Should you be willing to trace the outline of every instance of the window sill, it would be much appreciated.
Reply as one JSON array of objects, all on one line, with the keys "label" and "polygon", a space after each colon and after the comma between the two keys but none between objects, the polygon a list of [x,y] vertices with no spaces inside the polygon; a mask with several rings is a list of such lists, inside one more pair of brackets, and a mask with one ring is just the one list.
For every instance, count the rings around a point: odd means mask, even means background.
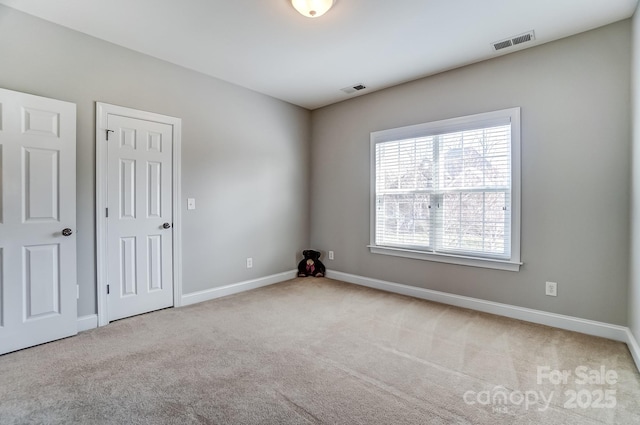
[{"label": "window sill", "polygon": [[380,254],[414,259],[454,264],[475,267],[501,270],[518,272],[522,263],[506,260],[488,259],[438,253],[433,253],[407,249],[386,247],[369,245],[370,252],[376,254]]}]

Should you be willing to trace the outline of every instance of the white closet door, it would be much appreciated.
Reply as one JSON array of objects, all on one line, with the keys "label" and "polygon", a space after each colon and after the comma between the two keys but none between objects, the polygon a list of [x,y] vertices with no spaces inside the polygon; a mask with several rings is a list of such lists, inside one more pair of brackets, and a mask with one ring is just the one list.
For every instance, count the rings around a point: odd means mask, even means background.
[{"label": "white closet door", "polygon": [[0,354],[77,334],[76,238],[75,234],[76,218],[76,105],[71,103],[0,89]]}]

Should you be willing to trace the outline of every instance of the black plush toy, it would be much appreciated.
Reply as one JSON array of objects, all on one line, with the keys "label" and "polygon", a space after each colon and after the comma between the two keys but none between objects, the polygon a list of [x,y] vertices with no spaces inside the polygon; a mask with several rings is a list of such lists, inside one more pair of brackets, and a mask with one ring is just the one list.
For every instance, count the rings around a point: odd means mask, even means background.
[{"label": "black plush toy", "polygon": [[298,264],[298,276],[302,277],[309,276],[322,277],[325,275],[326,269],[325,267],[319,259],[322,253],[312,250],[304,250],[303,255],[304,259]]}]

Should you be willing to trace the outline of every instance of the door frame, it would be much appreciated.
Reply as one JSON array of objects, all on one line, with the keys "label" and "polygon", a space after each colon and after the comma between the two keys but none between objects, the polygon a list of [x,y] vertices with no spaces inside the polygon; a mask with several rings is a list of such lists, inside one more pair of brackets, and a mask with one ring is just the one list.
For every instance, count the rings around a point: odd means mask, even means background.
[{"label": "door frame", "polygon": [[181,224],[181,119],[169,116],[100,102],[96,102],[96,232],[97,304],[98,326],[104,326],[108,324],[107,292],[107,220],[105,212],[107,205],[107,120],[109,114],[117,115],[171,125],[173,141],[172,146],[172,203],[173,225],[172,229],[173,245],[172,255],[173,265],[173,306],[178,307],[182,305],[182,261]]}]

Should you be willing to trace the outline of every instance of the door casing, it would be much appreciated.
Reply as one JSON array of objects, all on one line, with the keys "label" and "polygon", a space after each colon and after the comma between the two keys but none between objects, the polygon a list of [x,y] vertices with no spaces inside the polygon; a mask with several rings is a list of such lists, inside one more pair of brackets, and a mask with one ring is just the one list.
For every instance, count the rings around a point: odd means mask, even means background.
[{"label": "door casing", "polygon": [[173,280],[174,308],[182,305],[182,259],[181,224],[181,119],[164,115],[105,103],[97,102],[96,107],[96,246],[98,326],[108,325],[107,292],[107,220],[106,216],[107,200],[107,132],[108,115],[111,114],[168,124],[173,127],[172,175],[173,250],[172,254],[173,266]]}]

